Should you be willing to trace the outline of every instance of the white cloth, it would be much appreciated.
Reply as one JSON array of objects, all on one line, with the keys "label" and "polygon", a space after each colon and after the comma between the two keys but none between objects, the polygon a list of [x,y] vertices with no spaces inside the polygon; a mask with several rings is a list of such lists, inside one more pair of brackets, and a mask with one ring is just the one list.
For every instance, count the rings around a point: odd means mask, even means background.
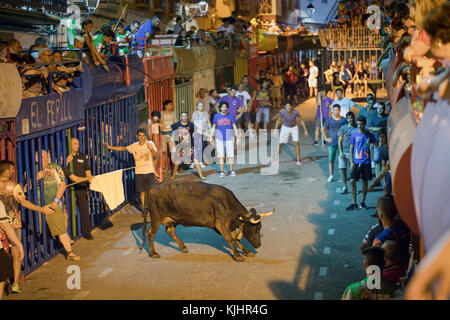
[{"label": "white cloth", "polygon": [[124,189],[122,180],[122,176],[123,170],[120,169],[112,172],[100,175],[95,176],[90,185],[90,189],[94,191],[101,192],[110,210],[114,210],[116,208],[125,201]]},{"label": "white cloth", "polygon": [[245,90],[241,91],[243,92],[237,91],[236,92],[236,97],[238,97],[242,102],[245,107],[247,107],[249,102],[251,98],[250,94]]}]

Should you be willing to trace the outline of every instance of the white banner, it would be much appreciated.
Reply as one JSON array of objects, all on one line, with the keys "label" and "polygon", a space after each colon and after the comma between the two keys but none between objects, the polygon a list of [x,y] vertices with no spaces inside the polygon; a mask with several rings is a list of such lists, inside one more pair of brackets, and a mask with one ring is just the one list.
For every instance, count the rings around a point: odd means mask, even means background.
[{"label": "white banner", "polygon": [[16,66],[14,64],[4,63],[0,63],[0,118],[11,118],[16,117],[19,111],[21,105],[22,97],[22,84],[21,79]]}]

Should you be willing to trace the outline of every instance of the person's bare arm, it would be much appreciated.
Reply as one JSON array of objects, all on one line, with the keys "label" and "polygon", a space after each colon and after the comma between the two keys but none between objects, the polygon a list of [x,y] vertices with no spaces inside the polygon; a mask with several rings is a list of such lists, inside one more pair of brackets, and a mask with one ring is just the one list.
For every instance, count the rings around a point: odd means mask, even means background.
[{"label": "person's bare arm", "polygon": [[107,149],[117,151],[127,151],[127,147],[121,146],[111,146],[107,143],[105,143],[105,144],[107,148]]},{"label": "person's bare arm", "polygon": [[50,206],[51,208],[55,210],[56,209],[59,202],[60,202],[66,188],[66,183],[63,181],[59,184],[55,199],[54,200]]}]

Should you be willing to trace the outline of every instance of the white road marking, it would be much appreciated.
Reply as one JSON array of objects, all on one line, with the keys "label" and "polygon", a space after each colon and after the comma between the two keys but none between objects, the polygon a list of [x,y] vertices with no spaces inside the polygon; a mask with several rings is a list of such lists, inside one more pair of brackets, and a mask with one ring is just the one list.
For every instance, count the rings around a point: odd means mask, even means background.
[{"label": "white road marking", "polygon": [[321,267],[319,271],[319,276],[326,276],[327,274],[327,272],[328,268],[326,267]]},{"label": "white road marking", "polygon": [[114,238],[118,238],[122,233],[123,232],[118,232],[117,234],[112,237]]},{"label": "white road marking", "polygon": [[104,270],[99,274],[99,276],[97,277],[102,278],[103,278],[107,276],[113,269],[114,268],[108,268]]},{"label": "white road marking", "polygon": [[335,233],[335,229],[332,228],[328,230],[328,235],[334,235]]},{"label": "white road marking", "polygon": [[325,247],[323,251],[323,254],[330,254],[331,252],[331,248],[329,247]]},{"label": "white road marking", "polygon": [[339,206],[340,204],[340,200],[334,200],[333,203],[334,206]]},{"label": "white road marking", "polygon": [[314,300],[323,300],[323,293],[321,292],[316,292],[314,295]]},{"label": "white road marking", "polygon": [[131,254],[133,250],[132,249],[128,249],[128,250],[123,252],[123,255],[127,255]]},{"label": "white road marking", "polygon": [[337,219],[337,214],[333,213],[335,214],[331,214],[330,218],[333,219]]}]

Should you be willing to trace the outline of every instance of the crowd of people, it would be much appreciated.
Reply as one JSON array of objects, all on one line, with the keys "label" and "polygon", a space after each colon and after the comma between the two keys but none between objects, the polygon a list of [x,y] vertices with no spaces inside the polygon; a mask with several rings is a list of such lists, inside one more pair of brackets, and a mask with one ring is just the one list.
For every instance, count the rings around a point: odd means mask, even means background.
[{"label": "crowd of people", "polygon": [[334,20],[330,22],[329,27],[346,27],[361,26],[365,25],[367,21],[371,14],[367,12],[368,7],[374,5],[380,8],[384,7],[384,0],[340,0],[338,7],[338,13]]}]

